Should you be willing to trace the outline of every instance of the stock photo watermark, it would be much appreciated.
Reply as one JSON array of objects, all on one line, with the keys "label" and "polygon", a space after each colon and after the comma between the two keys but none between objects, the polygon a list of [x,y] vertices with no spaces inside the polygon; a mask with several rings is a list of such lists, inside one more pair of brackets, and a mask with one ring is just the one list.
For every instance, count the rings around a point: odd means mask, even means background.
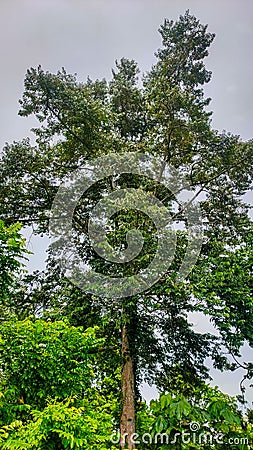
[{"label": "stock photo watermark", "polygon": [[[130,435],[130,442],[135,445],[145,444],[149,445],[153,444],[168,445],[184,444],[197,445],[201,445],[208,444],[212,446],[225,444],[229,446],[240,445],[240,446],[249,445],[249,439],[241,437],[226,437],[226,435],[216,430],[215,432],[206,431],[202,431],[199,422],[191,422],[189,425],[189,431],[185,431],[172,433],[157,433],[153,434],[149,433],[140,434],[136,433]],[[125,433],[122,437],[119,432],[116,432],[111,435],[110,440],[113,444],[126,443],[129,434]]]},{"label": "stock photo watermark", "polygon": [[174,197],[186,219],[188,244],[183,260],[177,274],[177,280],[184,280],[195,264],[199,255],[202,244],[202,222],[201,211],[195,193],[183,175],[176,169],[160,159],[149,154],[131,153],[118,154],[112,153],[90,161],[83,167],[73,172],[63,181],[54,199],[49,226],[52,245],[57,244],[58,258],[65,275],[75,284],[86,292],[99,296],[103,295],[109,298],[125,297],[135,295],[145,291],[158,281],[168,270],[172,262],[176,251],[177,233],[174,227],[175,221],[170,209],[163,204],[155,195],[140,188],[118,188],[104,196],[98,201],[93,209],[89,211],[88,236],[93,250],[105,261],[122,265],[134,260],[140,253],[143,247],[143,237],[139,229],[130,229],[126,235],[127,246],[123,249],[114,249],[107,240],[106,222],[121,210],[130,210],[141,211],[153,222],[156,229],[154,236],[157,240],[157,249],[152,261],[138,273],[130,276],[119,277],[106,275],[96,271],[85,262],[77,251],[73,237],[72,221],[77,204],[90,188],[94,187],[97,182],[109,177],[118,177],[124,174],[129,174],[143,176],[164,186]]}]

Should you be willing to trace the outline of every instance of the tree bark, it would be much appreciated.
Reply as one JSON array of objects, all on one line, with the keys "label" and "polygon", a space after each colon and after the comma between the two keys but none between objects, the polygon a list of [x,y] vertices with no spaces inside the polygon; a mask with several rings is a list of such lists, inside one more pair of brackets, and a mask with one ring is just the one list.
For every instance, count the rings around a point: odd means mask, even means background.
[{"label": "tree bark", "polygon": [[121,449],[127,448],[130,450],[132,450],[136,447],[132,440],[134,441],[135,427],[135,387],[134,378],[133,361],[130,349],[129,343],[128,332],[126,324],[123,324],[122,329],[122,409],[120,425],[120,433],[121,437],[120,446]]}]

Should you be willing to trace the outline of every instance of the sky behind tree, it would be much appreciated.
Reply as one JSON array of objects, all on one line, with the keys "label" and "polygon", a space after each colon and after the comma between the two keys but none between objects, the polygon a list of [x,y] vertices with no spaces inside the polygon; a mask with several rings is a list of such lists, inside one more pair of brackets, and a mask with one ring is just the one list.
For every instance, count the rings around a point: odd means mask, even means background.
[{"label": "sky behind tree", "polygon": [[[164,18],[175,19],[187,9],[204,23],[209,24],[209,31],[217,34],[206,62],[207,68],[213,72],[212,80],[205,89],[207,95],[213,98],[209,108],[213,111],[213,127],[221,130],[225,129],[241,136],[244,141],[253,138],[253,26],[253,0],[179,0],[7,0],[0,0],[0,56],[1,60],[0,85],[1,108],[0,113],[0,143],[1,149],[5,142],[11,142],[30,135],[29,129],[36,123],[32,118],[25,119],[18,116],[18,100],[22,95],[24,78],[27,68],[41,65],[44,70],[55,72],[63,67],[70,73],[77,73],[79,81],[85,81],[88,75],[93,79],[105,77],[109,80],[115,60],[124,57],[137,60],[142,73],[148,70],[155,61],[154,53],[161,43],[160,36],[157,31]],[[237,393],[241,373],[222,376],[215,371],[215,380],[226,392]],[[34,255],[31,264],[36,268],[40,266],[44,258],[45,242],[37,238],[33,243]],[[195,317],[194,322],[201,332],[206,330],[209,324]],[[246,348],[245,355],[252,360],[252,353]],[[250,194],[246,197],[250,200]]]}]

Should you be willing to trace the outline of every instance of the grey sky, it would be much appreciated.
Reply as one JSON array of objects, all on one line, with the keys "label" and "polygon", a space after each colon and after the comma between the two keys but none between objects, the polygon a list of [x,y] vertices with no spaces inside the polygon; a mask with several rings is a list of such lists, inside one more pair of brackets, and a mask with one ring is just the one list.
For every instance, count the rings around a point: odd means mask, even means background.
[{"label": "grey sky", "polygon": [[[1,62],[0,83],[0,148],[6,142],[17,140],[29,135],[29,128],[35,122],[31,119],[26,119],[18,117],[18,100],[21,96],[23,88],[23,81],[27,68],[41,64],[44,69],[55,72],[63,66],[70,72],[76,72],[80,80],[85,80],[88,74],[91,78],[110,77],[114,61],[122,56],[136,59],[142,71],[149,69],[154,60],[154,51],[160,46],[160,37],[157,30],[165,17],[174,19],[184,12],[187,8],[203,22],[209,24],[209,30],[216,33],[216,39],[210,50],[207,66],[213,73],[213,77],[205,91],[212,99],[211,108],[214,112],[212,125],[220,130],[225,129],[241,136],[246,140],[253,136],[253,25],[253,0],[116,0],[0,0],[0,58]],[[222,376],[216,374],[215,379],[227,392],[236,393],[238,384],[238,375]],[[41,263],[44,243],[38,239],[33,243],[35,254],[32,261],[33,267]],[[195,319],[196,325],[206,329],[207,323]],[[247,358],[250,353],[246,350]]]},{"label": "grey sky", "polygon": [[215,0],[211,2],[207,0],[155,0],[30,0],[0,0],[0,34],[1,44],[0,55],[2,66],[0,75],[1,105],[0,128],[0,144],[27,135],[30,121],[17,117],[17,101],[22,93],[24,76],[28,67],[42,65],[44,69],[55,71],[63,66],[70,72],[77,72],[80,79],[86,79],[88,73],[91,78],[110,77],[112,67],[116,58],[125,57],[136,59],[143,71],[147,70],[154,60],[153,53],[160,44],[160,37],[157,30],[165,17],[175,18],[188,8],[203,22],[209,24],[209,29],[217,34],[206,65],[213,71],[213,78],[206,90],[213,100],[210,107],[214,110],[214,126],[220,129],[226,129],[239,134],[246,140],[252,137],[253,64],[252,60],[253,26],[253,4],[251,0]]}]

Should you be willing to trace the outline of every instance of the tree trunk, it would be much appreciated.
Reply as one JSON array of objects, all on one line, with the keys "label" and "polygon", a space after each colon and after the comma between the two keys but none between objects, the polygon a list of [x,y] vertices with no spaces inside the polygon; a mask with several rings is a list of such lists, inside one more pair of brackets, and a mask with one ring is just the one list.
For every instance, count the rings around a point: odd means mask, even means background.
[{"label": "tree trunk", "polygon": [[126,324],[123,324],[122,329],[122,409],[120,425],[120,432],[121,436],[120,447],[121,449],[128,448],[129,450],[133,450],[135,448],[135,444],[132,442],[131,437],[134,442],[135,426],[135,400],[134,377],[133,362],[131,353],[129,343],[128,333]]}]

